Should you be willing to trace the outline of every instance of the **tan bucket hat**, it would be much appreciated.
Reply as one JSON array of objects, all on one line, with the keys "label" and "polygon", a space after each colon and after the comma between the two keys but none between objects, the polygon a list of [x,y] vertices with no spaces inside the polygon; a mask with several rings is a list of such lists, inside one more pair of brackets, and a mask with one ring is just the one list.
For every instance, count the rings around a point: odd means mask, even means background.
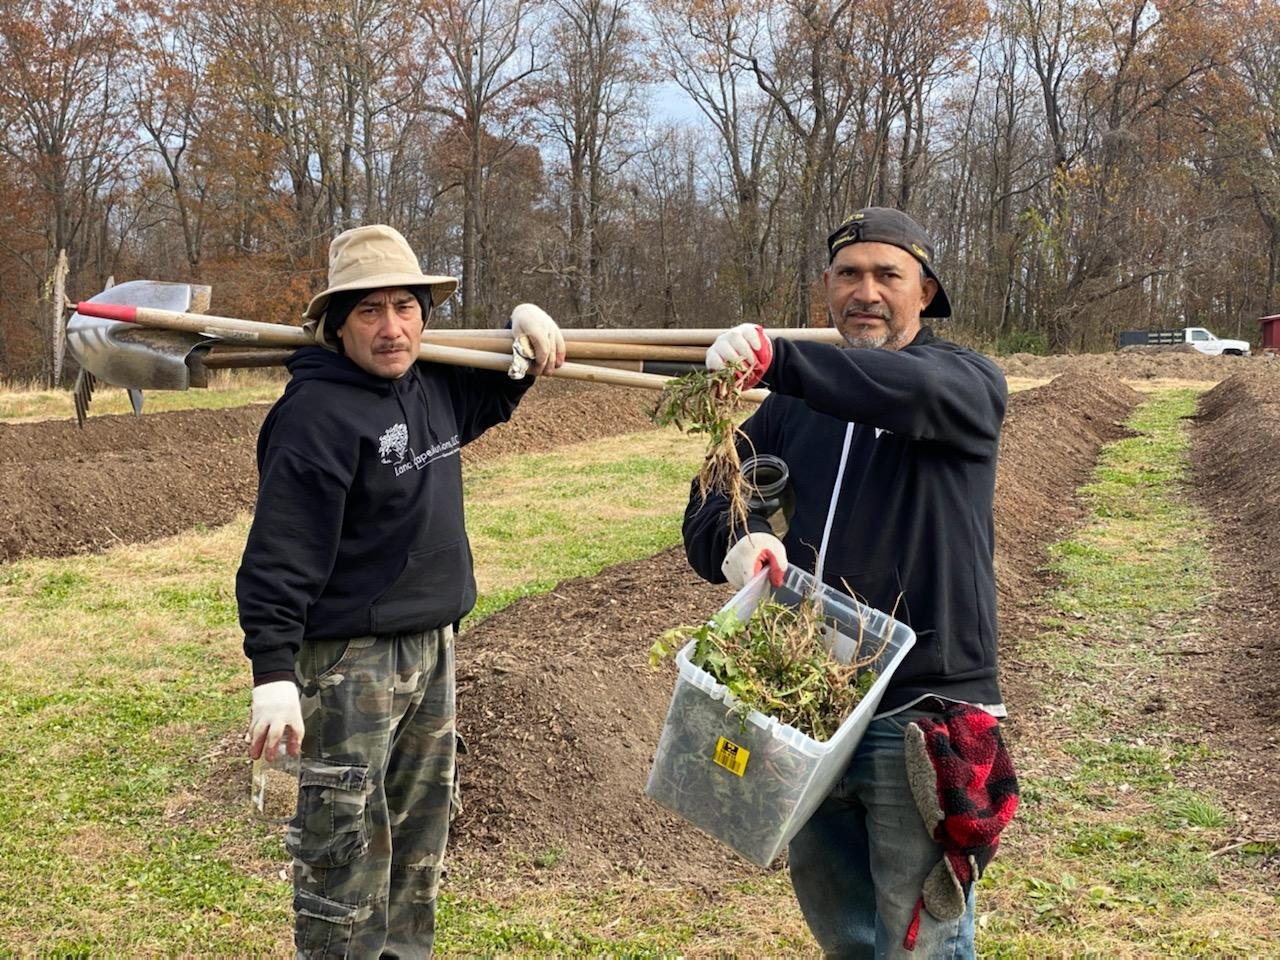
[{"label": "tan bucket hat", "polygon": [[332,295],[339,292],[399,287],[429,286],[433,306],[439,306],[453,294],[459,282],[455,277],[422,274],[416,255],[403,236],[390,226],[375,224],[352,228],[332,239],[329,250],[328,287],[311,300],[303,315],[304,320],[316,321],[307,325],[323,343],[323,316]]}]

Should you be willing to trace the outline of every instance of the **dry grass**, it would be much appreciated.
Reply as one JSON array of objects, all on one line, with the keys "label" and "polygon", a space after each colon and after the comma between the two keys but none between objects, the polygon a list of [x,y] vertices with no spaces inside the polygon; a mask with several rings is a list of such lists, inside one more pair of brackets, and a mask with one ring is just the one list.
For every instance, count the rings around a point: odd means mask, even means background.
[{"label": "dry grass", "polygon": [[677,956],[693,958],[742,957],[781,957],[816,960],[822,956],[808,931],[792,893],[786,870],[761,872],[756,879],[709,888],[694,887],[674,881],[664,884],[624,875],[602,876],[594,885],[566,884],[558,880],[555,867],[540,868],[524,863],[485,858],[453,865],[444,893],[439,948],[443,956]]},{"label": "dry grass", "polygon": [[[144,407],[148,412],[193,409],[222,409],[254,403],[273,402],[281,394],[288,375],[280,369],[213,370],[208,388],[196,388],[186,391],[144,390]],[[66,420],[75,417],[71,390],[55,390],[34,382],[0,381],[0,422],[35,422],[45,420]],[[92,398],[89,415],[126,414],[132,411],[126,390],[107,384],[99,384]]]}]

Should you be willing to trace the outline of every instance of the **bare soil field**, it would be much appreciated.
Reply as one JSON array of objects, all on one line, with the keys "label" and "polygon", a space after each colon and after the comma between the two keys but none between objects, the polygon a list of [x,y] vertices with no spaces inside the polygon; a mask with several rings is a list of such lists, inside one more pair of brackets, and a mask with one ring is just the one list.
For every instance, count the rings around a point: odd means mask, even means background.
[{"label": "bare soil field", "polygon": [[[81,431],[72,420],[0,425],[0,563],[28,556],[60,556],[164,537],[198,525],[220,525],[254,506],[257,487],[255,452],[257,432],[269,408],[266,404],[227,410],[197,410],[130,416],[91,416]],[[645,411],[654,400],[647,391],[599,388],[571,381],[552,380],[538,386],[525,398],[511,421],[494,429],[462,451],[464,464],[510,453],[539,452],[577,441],[637,431],[650,426]]]}]

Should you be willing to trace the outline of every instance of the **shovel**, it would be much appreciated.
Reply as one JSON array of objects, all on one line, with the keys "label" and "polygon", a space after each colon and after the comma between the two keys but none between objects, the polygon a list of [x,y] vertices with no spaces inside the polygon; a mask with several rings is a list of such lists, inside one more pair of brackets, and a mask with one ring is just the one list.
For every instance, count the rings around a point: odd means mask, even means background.
[{"label": "shovel", "polygon": [[[197,366],[194,374],[188,359],[195,353],[206,354],[216,339],[116,322],[78,309],[68,320],[66,328],[67,345],[81,367],[73,390],[78,424],[83,424],[97,379],[126,388],[136,416],[142,412],[142,388],[185,390],[191,385],[206,386],[203,370]],[[85,305],[133,305],[173,312],[207,309],[212,291],[209,286],[141,280],[117,284],[89,299]]]}]

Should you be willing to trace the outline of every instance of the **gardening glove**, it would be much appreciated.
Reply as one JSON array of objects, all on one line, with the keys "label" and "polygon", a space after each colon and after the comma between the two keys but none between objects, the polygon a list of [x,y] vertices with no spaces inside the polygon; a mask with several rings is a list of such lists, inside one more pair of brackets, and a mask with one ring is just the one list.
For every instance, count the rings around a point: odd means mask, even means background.
[{"label": "gardening glove", "polygon": [[996,718],[970,704],[951,704],[944,709],[939,720],[924,718],[906,725],[904,733],[905,762],[908,782],[925,827],[941,849],[941,858],[924,880],[903,945],[912,951],[918,934],[922,907],[941,921],[959,919],[966,907],[968,893],[997,852],[1000,833],[1013,817],[1019,803],[1019,785]]},{"label": "gardening glove", "polygon": [[279,745],[284,741],[289,755],[299,756],[304,730],[298,686],[291,679],[261,684],[253,688],[249,739],[250,745],[250,758],[255,759],[263,755],[268,761],[276,758]]},{"label": "gardening glove", "polygon": [[720,569],[734,589],[739,589],[765,566],[769,567],[769,581],[775,587],[781,586],[787,565],[786,549],[777,537],[767,533],[749,533],[742,537],[729,549]]},{"label": "gardening glove", "polygon": [[[512,376],[518,376],[514,373],[519,359],[523,359],[527,365],[527,372],[537,376],[558,368],[564,363],[566,354],[564,338],[558,326],[546,312],[534,304],[524,303],[516,306],[511,313],[511,327],[513,338],[513,353]],[[531,347],[532,356],[527,355]]]},{"label": "gardening glove", "polygon": [[721,334],[707,350],[705,363],[708,370],[716,371],[734,362],[740,363],[744,372],[740,376],[740,387],[745,390],[755,386],[761,379],[771,364],[773,353],[771,341],[758,324],[740,324]]}]

